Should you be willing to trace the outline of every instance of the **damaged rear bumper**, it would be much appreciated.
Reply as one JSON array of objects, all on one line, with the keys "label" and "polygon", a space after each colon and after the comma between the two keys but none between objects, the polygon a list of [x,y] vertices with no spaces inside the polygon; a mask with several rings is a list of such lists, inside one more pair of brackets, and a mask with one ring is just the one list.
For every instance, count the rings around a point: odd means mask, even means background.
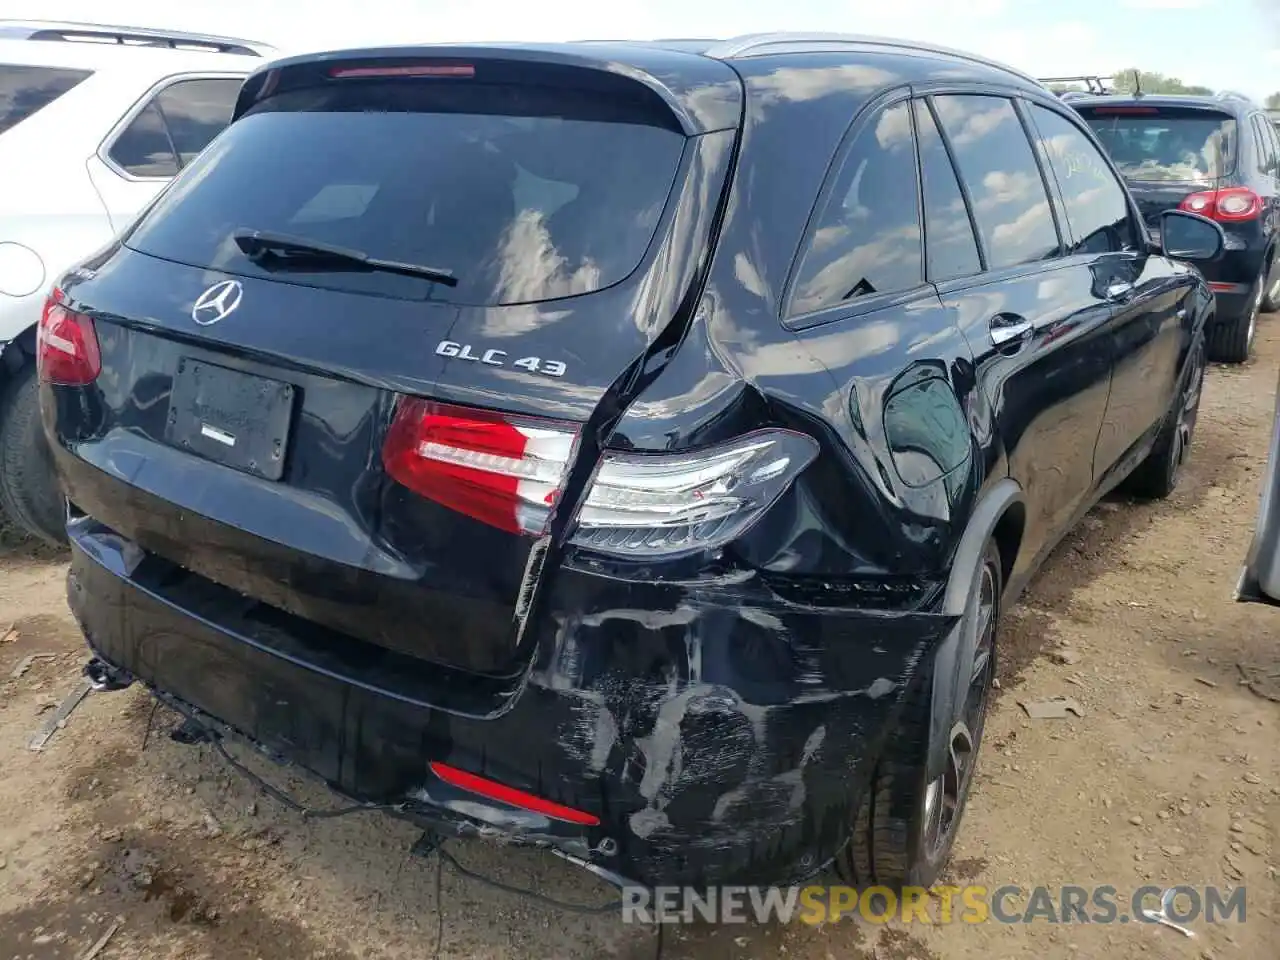
[{"label": "damaged rear bumper", "polygon": [[[279,759],[303,766],[348,798],[388,805],[447,834],[550,847],[610,879],[644,884],[793,883],[827,865],[847,840],[857,804],[881,751],[895,749],[893,735],[904,694],[953,622],[938,614],[853,611],[783,602],[753,579],[690,585],[625,583],[571,570],[562,571],[540,626],[535,659],[526,672],[510,678],[451,678],[447,697],[438,688],[441,669],[323,632],[305,621],[259,605],[152,555],[87,517],[72,523],[69,601],[95,654],[208,721],[238,733]],[[590,815],[598,824],[571,823],[473,794],[443,781],[431,765],[443,763]]]}]

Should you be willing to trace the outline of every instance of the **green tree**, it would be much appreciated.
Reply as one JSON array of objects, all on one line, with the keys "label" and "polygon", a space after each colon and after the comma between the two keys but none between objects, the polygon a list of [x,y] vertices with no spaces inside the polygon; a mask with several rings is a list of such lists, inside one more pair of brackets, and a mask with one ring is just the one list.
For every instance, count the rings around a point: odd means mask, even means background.
[{"label": "green tree", "polygon": [[1211,88],[1200,85],[1189,84],[1178,78],[1151,71],[1145,71],[1131,67],[1117,72],[1113,84],[1113,89],[1119,93],[1133,93],[1139,86],[1143,93],[1166,94],[1210,95],[1214,92]]},{"label": "green tree", "polygon": [[1266,108],[1272,110],[1280,110],[1280,91],[1267,96],[1265,103]]}]

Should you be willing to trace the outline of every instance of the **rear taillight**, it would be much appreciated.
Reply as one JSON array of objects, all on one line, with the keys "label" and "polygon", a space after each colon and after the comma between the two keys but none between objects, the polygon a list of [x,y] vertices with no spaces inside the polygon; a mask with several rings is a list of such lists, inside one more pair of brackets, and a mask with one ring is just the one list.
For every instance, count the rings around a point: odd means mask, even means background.
[{"label": "rear taillight", "polygon": [[[624,558],[653,559],[721,546],[742,534],[782,495],[793,480],[819,453],[814,439],[786,430],[763,430],[713,448],[678,454],[605,453],[571,528],[573,542],[593,551]],[[500,529],[537,536],[546,532],[553,508],[561,495],[578,440],[578,430],[573,424],[503,415],[406,398],[401,401],[384,446],[383,459],[391,477],[414,492]]]},{"label": "rear taillight", "polygon": [[1261,197],[1248,188],[1235,187],[1195,193],[1188,196],[1179,205],[1179,209],[1204,216],[1222,222],[1248,221],[1259,217],[1264,206]]},{"label": "rear taillight", "polygon": [[573,541],[598,552],[629,558],[651,558],[716,547],[738,538],[775,503],[799,473],[818,455],[818,445],[811,437],[783,430],[766,430],[744,436],[721,446],[678,455],[605,454],[578,515]]},{"label": "rear taillight", "polygon": [[87,316],[74,312],[63,305],[61,292],[55,288],[46,301],[37,333],[37,368],[41,382],[72,386],[85,386],[95,381],[101,371],[100,348],[92,320]]},{"label": "rear taillight", "polygon": [[401,401],[384,445],[383,460],[391,477],[414,492],[495,527],[512,532],[540,535],[544,532],[571,461],[577,437],[577,426],[455,407],[407,397]]}]

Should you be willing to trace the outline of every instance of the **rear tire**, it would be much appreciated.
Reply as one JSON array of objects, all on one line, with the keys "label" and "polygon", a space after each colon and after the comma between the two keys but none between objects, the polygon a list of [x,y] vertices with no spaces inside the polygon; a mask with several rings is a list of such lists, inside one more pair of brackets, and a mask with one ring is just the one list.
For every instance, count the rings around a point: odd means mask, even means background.
[{"label": "rear tire", "polygon": [[1273,258],[1264,269],[1262,276],[1265,289],[1260,308],[1263,313],[1272,313],[1280,310],[1280,270],[1274,259],[1276,255],[1272,254]]},{"label": "rear tire", "polygon": [[1251,289],[1248,304],[1242,314],[1234,319],[1217,323],[1207,329],[1206,338],[1209,359],[1217,362],[1238,363],[1246,361],[1251,353],[1255,337],[1257,321],[1262,302],[1264,277],[1260,276]]},{"label": "rear tire", "polygon": [[[897,891],[906,886],[930,887],[937,881],[950,856],[968,798],[995,675],[996,649],[1003,578],[999,552],[994,540],[985,546],[980,573],[970,595],[963,622],[976,638],[974,656],[961,656],[959,670],[968,672],[970,697],[979,697],[957,705],[957,711],[969,719],[950,726],[947,772],[930,783],[928,764],[933,708],[933,666],[920,680],[903,707],[903,717],[886,755],[880,761],[867,794],[860,803],[850,842],[835,864],[848,883],[859,887],[884,886]],[[968,740],[968,751],[955,750],[958,727]]]},{"label": "rear tire", "polygon": [[1132,495],[1144,499],[1165,499],[1174,492],[1191,448],[1206,367],[1204,341],[1199,339],[1193,346],[1189,359],[1186,382],[1180,385],[1171,410],[1152,450],[1125,481],[1125,486]]},{"label": "rear tire", "polygon": [[17,373],[0,399],[0,509],[19,528],[51,544],[66,543],[64,500],[55,476],[51,455],[41,426],[36,371],[29,363]]}]

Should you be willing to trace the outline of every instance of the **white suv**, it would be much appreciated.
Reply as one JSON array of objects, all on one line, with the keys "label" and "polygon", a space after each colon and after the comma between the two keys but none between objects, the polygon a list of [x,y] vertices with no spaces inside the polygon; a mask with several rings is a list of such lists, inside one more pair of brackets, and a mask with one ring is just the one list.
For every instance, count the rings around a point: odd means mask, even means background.
[{"label": "white suv", "polygon": [[243,77],[277,52],[265,44],[211,36],[95,25],[0,20],[0,192],[0,512],[27,531],[50,540],[63,540],[63,506],[39,427],[34,372],[35,332],[48,289],[61,273],[109,243],[211,139],[227,125]]}]

